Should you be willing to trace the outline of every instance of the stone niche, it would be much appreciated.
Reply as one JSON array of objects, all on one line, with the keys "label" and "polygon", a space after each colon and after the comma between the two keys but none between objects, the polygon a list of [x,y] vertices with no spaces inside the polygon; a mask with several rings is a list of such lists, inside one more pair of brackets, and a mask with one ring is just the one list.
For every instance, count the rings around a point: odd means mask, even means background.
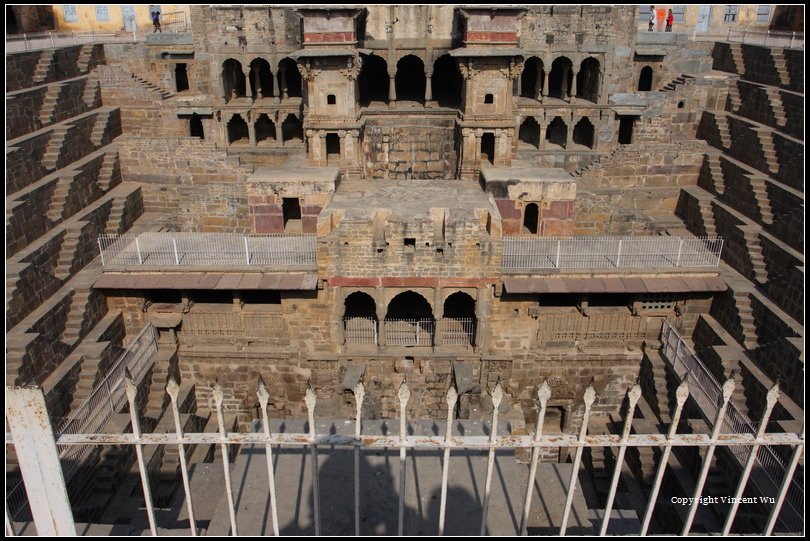
[{"label": "stone niche", "polygon": [[531,167],[482,167],[481,172],[482,184],[493,197],[501,215],[504,235],[571,236],[574,230],[574,203],[576,196],[576,182],[570,174],[559,169],[539,169]]},{"label": "stone niche", "polygon": [[505,8],[498,8],[493,6],[485,9],[467,8],[459,10],[466,23],[466,30],[464,39],[465,45],[478,44],[504,44],[515,45],[517,42],[521,16],[525,13],[525,9]]},{"label": "stone niche", "polygon": [[304,47],[317,46],[355,44],[357,40],[356,23],[359,16],[366,12],[365,8],[356,9],[341,7],[331,8],[326,6],[314,8],[301,8],[296,10],[303,22]]}]

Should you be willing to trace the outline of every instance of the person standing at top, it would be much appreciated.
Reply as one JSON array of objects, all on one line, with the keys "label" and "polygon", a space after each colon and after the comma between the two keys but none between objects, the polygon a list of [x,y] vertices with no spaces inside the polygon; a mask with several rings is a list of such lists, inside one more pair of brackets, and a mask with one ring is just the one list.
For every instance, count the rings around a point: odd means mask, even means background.
[{"label": "person standing at top", "polygon": [[666,19],[666,27],[665,31],[667,32],[671,32],[672,30],[672,26],[674,21],[674,17],[673,13],[671,9],[669,9],[668,12]]},{"label": "person standing at top", "polygon": [[152,17],[154,28],[153,33],[158,32],[162,33],[160,22],[160,11],[156,11],[152,13]]},{"label": "person standing at top", "polygon": [[650,7],[650,15],[648,31],[652,32],[654,30],[655,20],[655,8],[652,4]]}]

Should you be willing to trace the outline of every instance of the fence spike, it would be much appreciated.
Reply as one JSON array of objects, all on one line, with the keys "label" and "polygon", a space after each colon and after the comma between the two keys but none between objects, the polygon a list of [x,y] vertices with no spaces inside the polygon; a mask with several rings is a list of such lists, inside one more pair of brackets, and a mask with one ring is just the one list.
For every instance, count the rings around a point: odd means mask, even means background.
[{"label": "fence spike", "polygon": [[734,372],[732,372],[728,379],[723,383],[722,390],[723,401],[728,402],[733,394],[736,384],[734,378]]},{"label": "fence spike", "polygon": [[223,402],[224,396],[224,392],[222,384],[217,379],[213,388],[212,393],[217,408],[221,408]]},{"label": "fence spike", "polygon": [[503,391],[499,380],[495,386],[491,393],[491,396],[494,408],[497,409],[500,405],[503,399]]},{"label": "fence spike", "polygon": [[125,372],[124,379],[126,395],[130,401],[134,401],[137,394],[137,387],[130,371],[129,368],[125,368]]},{"label": "fence spike", "polygon": [[316,404],[317,398],[314,390],[312,386],[311,381],[308,381],[304,399],[307,407],[309,411],[313,411]]},{"label": "fence spike", "polygon": [[405,379],[403,379],[398,391],[398,397],[400,402],[403,407],[407,404],[411,396],[410,390]]},{"label": "fence spike", "polygon": [[362,382],[359,382],[354,386],[353,391],[357,405],[359,411],[362,407],[365,395],[365,390],[364,386]]},{"label": "fence spike", "polygon": [[170,376],[168,379],[166,386],[166,391],[172,400],[172,401],[176,401],[179,395],[179,386],[174,377]]},{"label": "fence spike", "polygon": [[680,406],[684,405],[689,395],[689,386],[688,382],[689,376],[689,372],[687,372],[683,380],[679,385],[675,393],[676,397],[676,403]]},{"label": "fence spike", "polygon": [[270,396],[264,381],[260,373],[257,380],[257,396],[263,409],[266,409]]},{"label": "fence spike", "polygon": [[543,383],[539,386],[537,393],[538,398],[542,405],[546,405],[551,395],[551,389],[547,379],[544,379]]},{"label": "fence spike", "polygon": [[595,389],[593,385],[593,381],[591,381],[585,391],[583,395],[583,400],[586,406],[590,407],[594,402],[596,398],[596,393]]},{"label": "fence spike", "polygon": [[446,402],[449,408],[453,408],[458,398],[458,393],[454,385],[451,384],[446,394]]}]

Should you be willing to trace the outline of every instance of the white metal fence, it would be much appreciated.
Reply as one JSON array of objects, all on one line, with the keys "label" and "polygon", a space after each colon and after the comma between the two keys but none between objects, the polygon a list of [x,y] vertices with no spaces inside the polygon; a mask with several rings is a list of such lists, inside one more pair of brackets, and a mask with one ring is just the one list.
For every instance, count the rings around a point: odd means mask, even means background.
[{"label": "white metal fence", "polygon": [[724,239],[715,237],[696,237],[686,238],[662,236],[646,236],[642,237],[573,237],[567,238],[547,237],[537,238],[503,237],[504,252],[502,267],[506,269],[601,268],[662,267],[717,267],[719,263]]},{"label": "white metal fence", "polygon": [[344,337],[346,345],[378,345],[378,322],[375,318],[369,317],[344,317]]},{"label": "white metal fence", "polygon": [[100,235],[98,241],[103,266],[110,269],[144,266],[246,266],[310,267],[315,265],[316,240],[314,235],[308,234],[296,235],[286,234],[249,236],[233,234],[179,232],[175,233],[144,233],[137,235]]},{"label": "white metal fence", "polygon": [[[794,450],[778,494],[770,503],[770,515],[764,533],[771,534],[780,513],[786,490],[803,450],[804,434],[765,434],[763,429],[755,435],[734,432],[722,435],[719,422],[711,434],[677,434],[681,413],[689,392],[687,383],[681,384],[676,394],[677,403],[667,435],[631,433],[635,410],[641,395],[640,385],[636,384],[627,391],[627,408],[621,434],[588,435],[589,418],[597,395],[591,384],[584,393],[582,422],[576,434],[542,434],[552,388],[545,381],[537,390],[538,421],[532,435],[499,435],[499,407],[503,399],[503,391],[498,383],[490,392],[493,405],[488,436],[477,436],[454,432],[454,412],[459,398],[455,387],[448,389],[446,399],[448,415],[443,435],[409,435],[407,414],[411,393],[406,383],[401,385],[397,394],[400,415],[398,435],[363,434],[362,408],[365,395],[363,382],[354,387],[356,414],[353,436],[317,432],[314,414],[317,400],[314,390],[308,386],[304,399],[308,417],[308,433],[270,433],[268,420],[269,393],[260,377],[256,394],[260,405],[262,431],[250,433],[228,432],[225,427],[223,403],[224,393],[220,382],[214,386],[213,399],[218,425],[218,433],[183,433],[178,404],[179,385],[170,378],[167,388],[175,429],[174,433],[142,433],[136,400],[137,384],[128,378],[125,385],[133,433],[117,434],[53,434],[45,410],[44,398],[40,390],[31,388],[7,388],[7,418],[11,433],[6,435],[6,443],[15,445],[26,487],[32,495],[32,512],[38,535],[76,535],[76,530],[55,446],[114,445],[134,446],[136,452],[149,526],[155,536],[158,531],[147,465],[143,457],[144,445],[177,445],[189,524],[193,535],[198,534],[193,502],[206,495],[193,494],[190,489],[185,447],[198,444],[221,445],[223,457],[228,455],[227,445],[264,445],[267,465],[269,505],[265,514],[273,532],[280,534],[273,454],[275,445],[309,448],[310,456],[314,527],[316,536],[321,534],[318,452],[319,446],[345,446],[354,449],[354,522],[356,535],[361,533],[360,502],[374,492],[361,492],[360,455],[365,449],[399,449],[399,491],[395,498],[399,499],[397,527],[399,536],[404,534],[405,467],[409,452],[414,458],[421,452],[443,451],[442,476],[438,518],[438,533],[444,533],[451,451],[487,450],[486,478],[482,492],[481,534],[485,533],[490,502],[496,450],[532,449],[525,494],[516,533],[526,535],[541,452],[569,448],[574,450],[573,463],[561,515],[559,534],[566,534],[585,449],[610,447],[618,451],[599,533],[604,536],[607,530],[627,448],[663,447],[654,483],[644,511],[640,533],[645,536],[658,500],[658,494],[672,446],[694,446],[707,449],[700,478],[695,485],[695,498],[689,501],[690,516],[684,524],[683,535],[690,533],[694,513],[702,503],[700,497],[714,448],[732,445],[754,445],[752,455],[760,445],[790,445]],[[238,535],[234,501],[244,493],[233,494],[229,460],[222,460],[231,534]],[[766,425],[778,391],[772,390],[760,426]],[[724,392],[718,417],[722,419],[730,394]],[[7,515],[6,532],[13,535],[13,526]],[[743,477],[738,488],[739,494],[744,489],[747,479]],[[726,520],[729,527],[734,520],[735,508]],[[733,389],[733,379],[727,386]]]},{"label": "white metal fence", "polygon": [[[662,340],[664,357],[672,364],[673,371],[680,377],[688,382],[690,394],[707,423],[714,423],[723,402],[724,388],[715,379],[699,358],[667,320],[662,323]],[[778,493],[780,481],[784,476],[787,467],[777,453],[768,446],[760,446],[755,453],[754,468],[751,477],[753,484],[762,496],[774,496]],[[789,528],[794,528],[803,523],[804,494],[803,484],[794,480],[790,485],[786,502],[786,512],[782,514],[781,519]],[[757,429],[744,413],[740,412],[735,403],[729,399],[722,424],[724,432],[748,434],[757,434]],[[728,450],[740,466],[744,465],[750,452],[748,448],[729,446]]]},{"label": "white metal fence", "polygon": [[[93,389],[85,401],[71,412],[69,416],[58,426],[58,433],[68,434],[101,432],[112,417],[121,411],[126,402],[123,384],[125,374],[128,370],[135,383],[139,383],[154,364],[157,352],[157,337],[155,328],[151,324],[147,324],[129,346],[112,365],[99,383]],[[62,447],[59,454],[65,481],[69,482],[95,448],[89,445]],[[23,483],[19,482],[7,491],[7,507],[10,517],[15,517],[26,507],[27,499]]]},{"label": "white metal fence", "polygon": [[475,340],[476,320],[472,318],[450,318],[446,317],[438,321],[438,345],[445,346],[456,346],[463,347],[475,345]]},{"label": "white metal fence", "polygon": [[435,321],[432,319],[390,319],[386,318],[384,322],[385,337],[387,346],[432,346],[435,327]]}]

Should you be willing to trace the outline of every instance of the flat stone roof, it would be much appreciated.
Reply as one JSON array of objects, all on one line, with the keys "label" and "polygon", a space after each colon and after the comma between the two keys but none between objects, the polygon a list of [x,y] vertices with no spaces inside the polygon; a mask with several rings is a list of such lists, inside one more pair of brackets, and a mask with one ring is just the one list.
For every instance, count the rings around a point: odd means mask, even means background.
[{"label": "flat stone roof", "polygon": [[430,208],[448,208],[451,219],[471,220],[478,219],[475,209],[485,209],[494,215],[498,215],[497,207],[490,195],[482,191],[478,183],[470,181],[452,180],[349,180],[341,182],[334,195],[322,212],[322,216],[327,216],[334,211],[343,211],[343,220],[360,221],[365,222],[371,219],[375,209],[387,209],[392,213],[386,218],[390,221],[431,220]]},{"label": "flat stone roof", "polygon": [[280,165],[269,167],[259,167],[248,177],[247,182],[293,183],[310,182],[320,183],[327,182],[334,182],[338,179],[340,172],[338,167],[321,167],[309,165],[305,160],[296,160],[292,159]]},{"label": "flat stone roof", "polygon": [[523,196],[528,196],[532,199],[573,200],[576,194],[576,179],[569,172],[559,168],[540,168],[533,165],[513,162],[513,167],[482,167],[481,174],[486,191],[498,198],[519,199]]},{"label": "flat stone roof", "polygon": [[528,164],[517,163],[510,167],[499,167],[485,166],[481,168],[481,174],[486,182],[497,181],[543,182],[575,182],[575,178],[570,173],[563,169],[559,168],[541,168]]}]

